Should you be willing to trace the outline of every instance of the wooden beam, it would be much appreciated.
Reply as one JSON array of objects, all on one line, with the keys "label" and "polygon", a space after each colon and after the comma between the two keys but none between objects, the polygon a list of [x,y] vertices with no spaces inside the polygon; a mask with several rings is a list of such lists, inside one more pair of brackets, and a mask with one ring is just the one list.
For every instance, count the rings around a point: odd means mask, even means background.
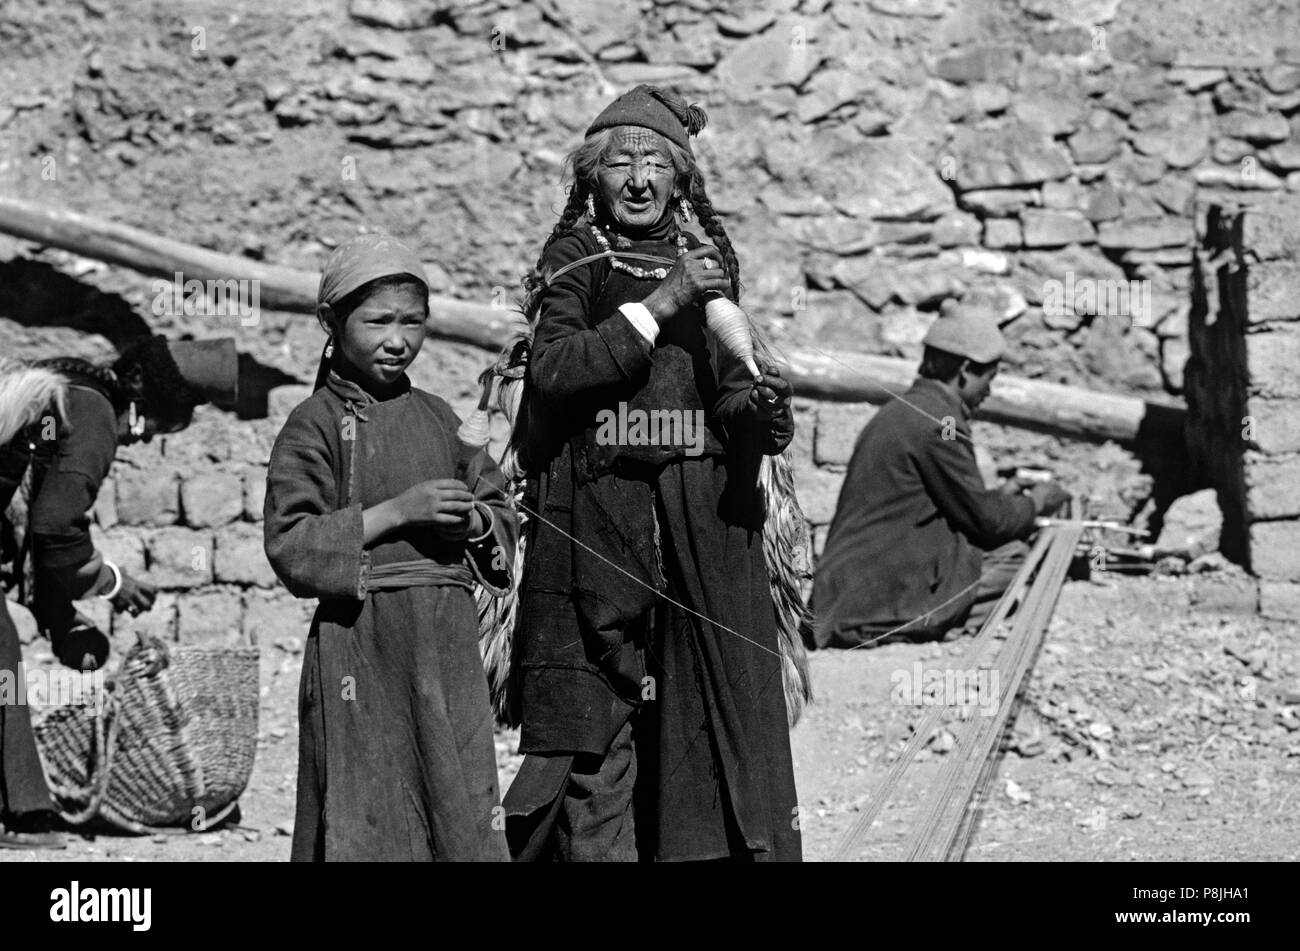
[{"label": "wooden beam", "polygon": [[[267,264],[202,248],[126,225],[0,196],[0,231],[43,245],[127,267],[169,281],[179,271],[189,280],[258,280],[260,304],[274,310],[314,314],[319,274]],[[1080,440],[1130,443],[1155,439],[1174,445],[1183,444],[1184,406],[1000,374],[980,414],[982,420]],[[778,355],[799,396],[816,399],[880,404],[905,391],[916,377],[916,363],[909,360],[843,351],[808,349]],[[435,294],[430,296],[429,335],[495,350],[505,345],[523,320],[516,311]]]}]

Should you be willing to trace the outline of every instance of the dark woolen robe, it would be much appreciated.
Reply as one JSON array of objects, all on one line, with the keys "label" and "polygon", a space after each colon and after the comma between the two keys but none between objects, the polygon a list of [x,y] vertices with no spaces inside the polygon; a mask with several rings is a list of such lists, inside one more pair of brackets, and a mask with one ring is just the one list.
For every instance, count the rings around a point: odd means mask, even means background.
[{"label": "dark woolen robe", "polygon": [[[95,554],[89,531],[90,511],[115,457],[117,445],[117,419],[112,404],[101,389],[93,385],[69,385],[66,398],[67,419],[56,420],[54,440],[44,439],[45,422],[37,422],[0,449],[0,514],[9,506],[29,466],[33,467],[34,495],[30,500],[25,529],[30,539],[35,575],[35,613],[42,628],[52,629],[56,638],[72,624],[77,615],[72,601],[84,592],[74,590],[74,576]],[[0,814],[53,810],[26,706],[0,702]],[[17,633],[4,600],[0,595],[0,670],[17,671],[22,658]],[[16,557],[17,551],[7,549],[1,562]],[[7,525],[2,528],[12,543],[13,535]]]},{"label": "dark woolen robe", "polygon": [[407,527],[364,549],[362,512],[424,480],[453,477],[459,450],[457,416],[442,399],[412,387],[382,402],[331,373],[328,384],[293,411],[277,439],[269,465],[265,513],[265,548],[276,573],[296,596],[320,598],[305,650],[300,696],[300,753],[297,807],[292,853],[293,860],[503,860],[508,858],[502,828],[491,709],[477,642],[477,615],[471,589],[452,583],[372,590],[372,579],[384,566],[420,561],[452,576],[468,567],[498,593],[508,585],[518,525],[503,492],[502,474],[485,451],[478,454],[466,479],[492,527],[480,541],[442,541],[430,529]]},{"label": "dark woolen robe", "polygon": [[[960,398],[935,381],[920,377],[903,398],[890,401],[869,421],[856,442],[822,554],[817,563],[813,599],[816,646],[850,647],[905,625],[902,633],[921,639],[939,634],[963,620],[975,600],[984,552],[1032,533],[1036,511],[1030,498],[986,489],[976,464],[967,415]],[[951,419],[946,439],[944,419]]]},{"label": "dark woolen robe", "polygon": [[[638,838],[658,860],[696,860],[726,857],[797,861],[801,848],[775,617],[762,544],[765,508],[756,484],[761,455],[779,452],[794,434],[755,419],[748,403],[752,382],[740,361],[718,353],[699,307],[689,307],[663,326],[653,348],[616,307],[643,299],[656,285],[597,262],[571,270],[551,283],[540,303],[525,400],[530,503],[546,521],[532,519],[521,596],[521,752],[543,754],[604,753],[620,727],[638,708],[637,771],[654,809],[637,811]],[[687,455],[682,446],[609,445],[599,440],[598,412],[636,409],[702,411],[708,426],[700,455]],[[599,249],[584,224],[551,246],[543,265],[550,272]],[[631,242],[626,249],[673,259],[677,248],[668,240]],[[675,606],[656,591],[733,630],[728,631]],[[645,699],[646,676],[653,677],[654,699]]]}]

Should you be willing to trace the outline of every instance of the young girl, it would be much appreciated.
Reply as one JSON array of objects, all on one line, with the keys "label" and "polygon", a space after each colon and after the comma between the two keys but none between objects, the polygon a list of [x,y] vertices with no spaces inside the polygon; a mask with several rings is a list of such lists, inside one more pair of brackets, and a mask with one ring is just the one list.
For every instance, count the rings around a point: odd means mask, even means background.
[{"label": "young girl", "polygon": [[300,694],[300,761],[292,860],[505,860],[491,714],[478,646],[474,583],[498,595],[508,588],[517,528],[496,464],[480,449],[463,481],[453,478],[460,453],[457,416],[441,398],[412,387],[405,373],[422,346],[428,314],[428,289],[420,260],[411,250],[389,236],[365,235],[341,245],[328,260],[318,293],[318,316],[329,337],[315,393],[291,413],[271,452],[265,508],[265,548],[271,564],[291,593],[320,599],[305,651]]}]

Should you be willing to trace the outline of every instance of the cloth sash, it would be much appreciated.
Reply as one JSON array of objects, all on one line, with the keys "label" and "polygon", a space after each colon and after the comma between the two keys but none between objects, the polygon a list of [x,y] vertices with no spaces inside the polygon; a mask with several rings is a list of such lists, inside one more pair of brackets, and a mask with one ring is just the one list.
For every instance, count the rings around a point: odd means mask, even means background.
[{"label": "cloth sash", "polygon": [[468,567],[463,564],[447,565],[424,559],[392,563],[374,567],[368,573],[366,588],[368,592],[380,590],[397,590],[414,587],[435,586],[457,586],[473,593],[474,578]]}]

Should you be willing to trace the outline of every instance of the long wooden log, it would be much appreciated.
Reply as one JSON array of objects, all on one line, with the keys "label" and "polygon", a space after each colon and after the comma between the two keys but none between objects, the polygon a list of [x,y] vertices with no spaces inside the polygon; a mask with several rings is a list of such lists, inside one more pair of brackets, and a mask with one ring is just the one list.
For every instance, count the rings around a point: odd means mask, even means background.
[{"label": "long wooden log", "polygon": [[[43,245],[135,269],[143,274],[170,279],[179,271],[189,280],[258,280],[260,304],[269,309],[313,314],[319,277],[317,273],[272,265],[217,252],[118,223],[0,196],[0,231]],[[1083,440],[1128,443],[1150,439],[1181,445],[1186,410],[1180,405],[1003,375],[998,376],[980,417],[992,422]],[[907,389],[916,377],[916,364],[910,360],[842,351],[799,349],[779,356],[798,396],[816,399],[880,404]],[[496,350],[509,340],[522,319],[514,311],[436,294],[430,296],[430,335]]]}]

